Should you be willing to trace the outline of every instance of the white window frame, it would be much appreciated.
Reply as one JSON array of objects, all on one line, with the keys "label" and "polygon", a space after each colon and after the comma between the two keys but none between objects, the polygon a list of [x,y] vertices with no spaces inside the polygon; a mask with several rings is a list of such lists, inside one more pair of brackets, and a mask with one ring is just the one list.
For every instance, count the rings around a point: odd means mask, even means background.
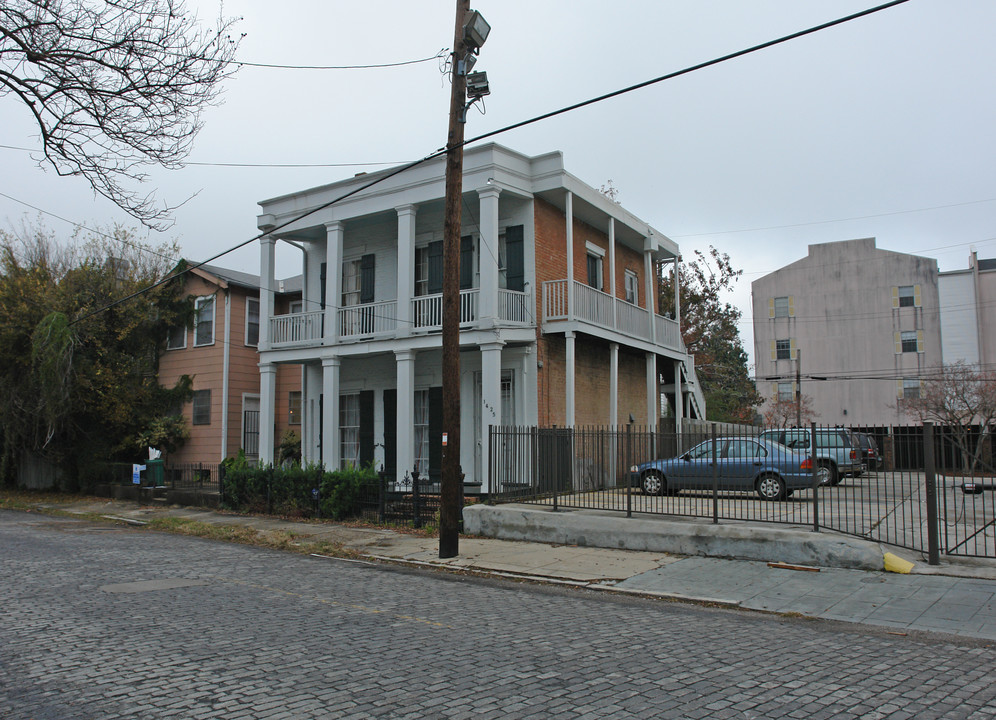
[{"label": "white window frame", "polygon": [[774,298],[773,309],[774,307],[774,318],[785,318],[790,317],[790,303],[789,296],[779,296]]},{"label": "white window frame", "polygon": [[304,312],[304,305],[303,300],[293,300],[289,302],[288,309],[289,314],[300,314]]},{"label": "white window frame", "polygon": [[[905,286],[898,286],[897,290],[898,304],[899,307],[915,307],[915,300],[916,298],[914,285],[907,285]],[[903,292],[908,290],[908,294]],[[905,299],[908,302],[904,302]]]},{"label": "white window frame", "polygon": [[352,307],[360,304],[360,299],[362,291],[362,279],[361,258],[343,260],[342,269],[341,307]]},{"label": "white window frame", "polygon": [[[775,344],[775,360],[789,360],[793,359],[792,347],[792,343],[791,339],[776,339]],[[786,345],[784,347],[780,347],[781,343]],[[783,352],[787,353],[783,357]]]},{"label": "white window frame", "polygon": [[624,272],[624,281],[625,301],[634,305],[639,305],[639,276],[633,271],[627,268]]},{"label": "white window frame", "polygon": [[921,381],[917,378],[902,378],[902,399],[907,400],[915,400],[920,399],[921,393]]},{"label": "white window frame", "polygon": [[911,331],[900,331],[900,344],[902,353],[914,353],[918,352],[918,332],[915,330]]},{"label": "white window frame", "polygon": [[[211,426],[211,401],[211,389],[202,389],[200,390],[195,390],[191,399],[191,425],[204,426]],[[202,404],[204,400],[205,397],[208,406],[199,408],[202,412],[206,412],[207,416],[207,420],[198,422],[198,401],[200,398]]]},{"label": "white window frame", "polygon": [[[288,425],[302,425],[303,397],[303,392],[299,390],[288,391]],[[294,400],[296,395],[296,413]]]},{"label": "white window frame", "polygon": [[421,389],[414,392],[413,405],[413,446],[415,466],[421,478],[427,477],[429,473],[429,389]]},{"label": "white window frame", "polygon": [[[194,347],[201,347],[213,345],[215,341],[216,310],[215,295],[198,297],[195,302]],[[201,318],[201,307],[207,303],[211,303],[211,316],[210,320],[211,326],[211,338],[210,342],[199,342],[199,332],[202,321]]]},{"label": "white window frame", "polygon": [[[596,290],[603,291],[604,287],[604,277],[603,254],[596,253],[589,248],[586,254],[586,284]],[[594,260],[596,268],[595,278],[596,284],[592,284],[592,278],[589,266],[591,260]]]},{"label": "white window frame", "polygon": [[[247,297],[246,302],[245,320],[244,333],[245,345],[251,347],[257,347],[260,330],[260,302],[259,298]],[[256,317],[257,337],[256,342],[250,342],[249,334],[250,318],[250,306],[255,302],[256,310]]]},{"label": "white window frame", "polygon": [[776,399],[779,402],[794,402],[795,398],[795,391],[794,382],[777,382]]},{"label": "white window frame", "polygon": [[339,422],[340,440],[340,466],[343,470],[359,467],[360,443],[359,439],[360,429],[360,422],[359,393],[340,394]]}]

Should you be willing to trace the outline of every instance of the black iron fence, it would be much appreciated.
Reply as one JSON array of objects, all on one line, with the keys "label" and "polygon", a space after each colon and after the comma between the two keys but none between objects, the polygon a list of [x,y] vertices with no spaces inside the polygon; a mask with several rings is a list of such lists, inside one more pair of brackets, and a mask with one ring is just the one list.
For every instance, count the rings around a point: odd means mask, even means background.
[{"label": "black iron fence", "polygon": [[989,431],[985,429],[934,428],[930,425],[893,428],[872,436],[876,442],[872,453],[858,444],[858,439],[848,429],[819,426],[789,430],[706,426],[694,433],[633,426],[553,428],[492,427],[489,439],[491,500],[536,503],[557,509],[561,507],[708,518],[719,521],[759,521],[833,530],[927,554],[936,560],[938,554],[996,557],[996,484]]},{"label": "black iron fence", "polygon": [[204,463],[172,463],[165,466],[164,471],[164,477],[165,485],[171,489],[215,491],[219,490],[220,467],[216,464]]},{"label": "black iron fence", "polygon": [[388,478],[387,474],[381,471],[374,483],[366,483],[360,500],[364,515],[379,522],[418,528],[437,524],[440,505],[440,491],[438,482],[433,482],[429,476],[422,476],[416,471],[406,473],[402,479],[397,481]]}]

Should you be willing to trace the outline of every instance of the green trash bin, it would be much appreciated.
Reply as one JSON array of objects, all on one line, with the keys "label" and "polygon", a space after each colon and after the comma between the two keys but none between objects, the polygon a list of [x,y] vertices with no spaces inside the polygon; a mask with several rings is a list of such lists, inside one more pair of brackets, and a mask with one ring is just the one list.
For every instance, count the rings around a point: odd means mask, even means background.
[{"label": "green trash bin", "polygon": [[147,461],[147,478],[149,485],[156,487],[160,487],[164,486],[164,459],[151,459]]}]

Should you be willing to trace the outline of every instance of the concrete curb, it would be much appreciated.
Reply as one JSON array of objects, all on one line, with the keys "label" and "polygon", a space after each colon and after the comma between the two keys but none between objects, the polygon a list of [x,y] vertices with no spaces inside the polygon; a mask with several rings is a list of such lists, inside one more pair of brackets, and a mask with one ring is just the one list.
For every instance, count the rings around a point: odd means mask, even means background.
[{"label": "concrete curb", "polygon": [[557,512],[525,505],[476,505],[464,508],[464,528],[466,533],[501,539],[703,556],[879,571],[884,569],[883,551],[878,544],[832,533],[819,533],[772,525],[760,528],[744,525],[624,517],[599,511],[574,510]]}]

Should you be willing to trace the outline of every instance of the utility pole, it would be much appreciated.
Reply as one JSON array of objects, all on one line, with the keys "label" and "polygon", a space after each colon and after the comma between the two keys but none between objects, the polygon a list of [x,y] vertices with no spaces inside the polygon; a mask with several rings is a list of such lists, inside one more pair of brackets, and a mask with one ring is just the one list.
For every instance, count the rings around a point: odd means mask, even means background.
[{"label": "utility pole", "polygon": [[801,418],[801,349],[796,348],[796,357],[797,363],[796,372],[795,395],[797,421],[796,425],[797,429],[802,427]]},{"label": "utility pole", "polygon": [[468,50],[464,37],[464,26],[471,0],[456,0],[455,30],[451,60],[451,94],[448,129],[445,184],[443,259],[442,334],[442,379],[444,444],[440,493],[439,558],[457,557],[459,550],[459,526],[463,497],[460,464],[460,419],[459,276],[463,159],[464,124],[461,120],[466,96],[466,74],[458,73],[458,63],[466,57]]}]

